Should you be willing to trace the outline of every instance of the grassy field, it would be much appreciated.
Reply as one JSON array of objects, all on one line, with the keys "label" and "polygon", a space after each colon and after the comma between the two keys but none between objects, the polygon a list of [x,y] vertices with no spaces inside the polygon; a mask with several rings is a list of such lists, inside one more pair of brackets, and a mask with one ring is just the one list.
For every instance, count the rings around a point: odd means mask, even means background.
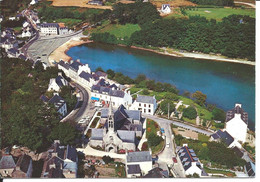
[{"label": "grassy field", "polygon": [[234,173],[227,171],[220,170],[210,169],[206,167],[204,167],[205,171],[208,173],[223,174],[229,177],[235,177],[236,176],[235,173]]},{"label": "grassy field", "polygon": [[198,136],[198,140],[204,142],[208,142],[210,137],[206,135],[204,135],[199,133]]},{"label": "grassy field", "polygon": [[179,9],[174,9],[172,14],[169,15],[164,18],[166,18],[170,19],[171,18],[183,18],[185,17],[198,15],[206,17],[208,19],[216,19],[217,21],[221,21],[223,18],[233,14],[248,15],[252,17],[255,17],[255,9],[249,9],[233,8],[235,9],[229,8],[198,8],[194,10],[185,10],[187,14],[187,16],[182,15]]},{"label": "grassy field", "polygon": [[135,31],[137,31],[141,30],[140,26],[136,24],[127,24],[123,25],[117,24],[109,24],[108,22],[104,22],[103,21],[102,26],[98,27],[97,28],[92,30],[91,32],[96,33],[103,33],[107,32],[114,35],[118,38],[130,37]]}]

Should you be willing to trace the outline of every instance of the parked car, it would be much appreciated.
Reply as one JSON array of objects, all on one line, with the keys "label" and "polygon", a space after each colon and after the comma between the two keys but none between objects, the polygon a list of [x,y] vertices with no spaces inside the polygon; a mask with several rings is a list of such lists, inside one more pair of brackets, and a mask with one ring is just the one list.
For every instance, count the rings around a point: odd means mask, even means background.
[{"label": "parked car", "polygon": [[170,143],[167,143],[166,146],[168,149],[170,147]]},{"label": "parked car", "polygon": [[177,163],[177,158],[176,157],[172,157],[173,162],[176,163]]}]

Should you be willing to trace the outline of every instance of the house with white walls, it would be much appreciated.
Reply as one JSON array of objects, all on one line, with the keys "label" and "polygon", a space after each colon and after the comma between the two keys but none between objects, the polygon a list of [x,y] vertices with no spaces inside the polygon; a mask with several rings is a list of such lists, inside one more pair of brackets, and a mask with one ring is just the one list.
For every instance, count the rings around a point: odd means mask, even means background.
[{"label": "house with white walls", "polygon": [[235,104],[235,106],[233,109],[228,111],[226,115],[226,122],[225,129],[233,138],[242,143],[245,143],[246,139],[247,132],[248,128],[248,113],[243,110],[241,104]]},{"label": "house with white walls", "polygon": [[137,95],[137,97],[133,104],[132,103],[131,109],[138,110],[145,114],[148,114],[153,115],[155,112],[157,108],[157,104],[155,96],[151,96]]},{"label": "house with white walls", "polygon": [[218,130],[218,131],[211,135],[210,139],[208,140],[211,141],[220,142],[224,142],[228,148],[239,147],[237,148],[242,148],[242,145],[236,140],[226,131],[222,130]]},{"label": "house with white walls", "polygon": [[171,9],[169,4],[162,4],[161,11],[162,13],[167,14],[171,13]]},{"label": "house with white walls", "polygon": [[68,81],[63,77],[61,72],[59,72],[57,77],[55,78],[51,78],[48,86],[48,91],[53,91],[60,92],[62,87],[64,86],[68,86]]},{"label": "house with white walls", "polygon": [[152,163],[152,156],[150,151],[139,151],[137,152],[127,152],[126,155],[126,166],[125,164],[126,169],[127,177],[130,178],[134,177],[143,176],[147,174],[153,168]]},{"label": "house with white walls", "polygon": [[185,175],[192,175],[196,173],[197,174],[201,177],[202,176],[207,176],[208,174],[204,171],[203,166],[203,165],[199,160],[199,159],[196,155],[193,149],[189,149],[187,144],[183,144],[183,147],[179,150],[177,154],[180,159],[181,162],[184,169]]}]

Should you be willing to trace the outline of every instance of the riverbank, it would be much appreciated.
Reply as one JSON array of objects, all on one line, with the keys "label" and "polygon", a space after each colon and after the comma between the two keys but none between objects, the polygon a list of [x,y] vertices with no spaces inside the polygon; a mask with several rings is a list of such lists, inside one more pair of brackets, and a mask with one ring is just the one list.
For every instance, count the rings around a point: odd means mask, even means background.
[{"label": "riverbank", "polygon": [[177,51],[173,49],[169,48],[159,48],[159,50],[157,50],[145,48],[133,46],[131,46],[131,48],[143,50],[153,52],[159,54],[171,56],[176,57],[186,57],[198,59],[212,60],[215,61],[221,61],[235,63],[245,64],[255,66],[255,62],[249,61],[242,59],[233,59],[222,56],[214,55],[199,53],[193,53]]},{"label": "riverbank", "polygon": [[94,42],[87,39],[83,39],[80,37],[76,37],[71,39],[59,47],[51,53],[48,59],[50,64],[52,65],[53,63],[53,61],[58,62],[62,59],[63,61],[68,62],[72,59],[71,57],[66,54],[67,52],[70,48],[84,44]]},{"label": "riverbank", "polygon": [[[171,56],[176,57],[186,57],[198,59],[203,59],[207,60],[220,61],[235,63],[244,64],[255,66],[255,62],[249,61],[242,59],[233,59],[222,56],[214,55],[199,53],[195,53],[183,52],[179,51],[169,48],[159,48],[159,50],[157,50],[146,48],[139,47],[135,46],[131,46],[130,48],[148,51],[163,55]],[[71,58],[66,53],[70,48],[84,44],[93,42],[94,41],[86,40],[81,40],[83,39],[77,37],[70,40],[61,46],[52,53],[49,57],[50,64],[53,59],[57,62],[61,59],[65,61],[69,61]],[[119,44],[119,46],[127,47],[126,46],[126,45]]]}]

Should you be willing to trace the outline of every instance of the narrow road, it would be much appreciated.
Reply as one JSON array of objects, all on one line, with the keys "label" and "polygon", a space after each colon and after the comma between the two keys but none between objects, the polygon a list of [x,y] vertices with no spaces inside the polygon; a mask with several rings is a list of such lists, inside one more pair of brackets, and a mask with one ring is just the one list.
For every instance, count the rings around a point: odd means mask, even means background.
[{"label": "narrow road", "polygon": [[242,4],[250,6],[253,8],[256,8],[256,5],[252,3],[242,2],[238,1],[234,1],[235,4]]},{"label": "narrow road", "polygon": [[197,128],[193,126],[185,124],[186,123],[182,123],[172,120],[170,120],[162,118],[152,115],[143,114],[144,116],[145,117],[153,120],[157,122],[161,125],[161,123],[166,123],[170,124],[172,123],[177,126],[185,128],[196,132],[204,134],[209,136],[213,134],[213,132],[206,130],[202,130],[204,129]]}]

